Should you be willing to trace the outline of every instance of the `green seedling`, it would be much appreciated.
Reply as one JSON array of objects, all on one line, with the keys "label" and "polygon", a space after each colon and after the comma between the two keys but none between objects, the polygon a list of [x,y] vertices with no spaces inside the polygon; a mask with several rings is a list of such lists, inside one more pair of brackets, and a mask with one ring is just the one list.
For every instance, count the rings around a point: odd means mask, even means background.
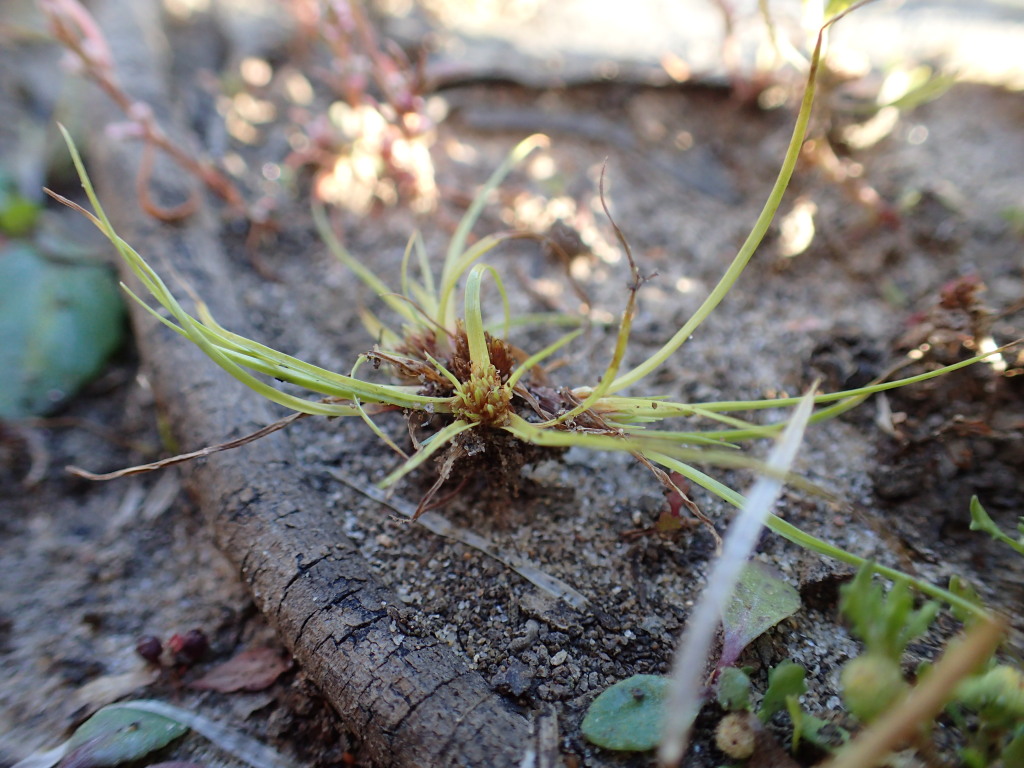
[{"label": "green seedling", "polygon": [[752,685],[748,673],[749,669],[743,669],[735,667],[726,667],[720,672],[715,691],[715,697],[718,704],[722,709],[732,712],[737,711],[752,711],[751,694]]},{"label": "green seedling", "polygon": [[723,632],[723,645],[718,667],[727,667],[735,663],[743,649],[753,640],[769,629],[796,612],[800,607],[800,594],[769,567],[759,562],[750,562],[743,567],[734,592],[722,616]]},{"label": "green seedling", "polygon": [[[802,741],[807,741],[822,749],[828,750],[832,748],[822,732],[830,723],[805,711],[798,700],[807,691],[805,667],[790,661],[784,661],[769,671],[769,684],[757,708],[752,705],[751,682],[745,671],[735,668],[725,668],[719,678],[716,691],[718,705],[729,713],[720,723],[716,733],[716,741],[721,751],[731,757],[742,759],[750,757],[750,753],[744,754],[749,739],[778,712],[784,711],[789,715],[792,728],[791,751],[796,752]],[[849,736],[842,728],[835,728],[844,739]]]},{"label": "green seedling", "polygon": [[841,588],[840,612],[851,622],[853,633],[864,642],[867,653],[899,661],[908,644],[927,631],[939,610],[938,603],[928,601],[915,610],[908,577],[895,579],[891,588],[887,591],[878,583],[873,580],[873,574],[878,570],[869,565],[860,569],[853,580]]},{"label": "green seedling", "polygon": [[918,609],[913,608],[914,599],[907,578],[897,579],[887,593],[873,578],[873,568],[867,566],[860,569],[855,578],[841,589],[840,612],[851,622],[853,633],[865,643],[865,653],[845,664],[841,673],[841,686],[844,702],[851,713],[863,722],[871,722],[907,693],[909,686],[901,669],[900,660],[908,644],[926,631],[939,611],[939,603],[928,601]]},{"label": "green seedling", "polygon": [[947,710],[967,736],[967,743],[961,751],[961,759],[970,768],[986,768],[994,765],[1011,766],[1024,765],[1024,674],[1019,667],[1006,664],[993,664],[988,670],[965,680],[957,687],[954,699]]},{"label": "green seedling", "polygon": [[[913,690],[901,667],[900,660],[908,644],[927,630],[939,609],[938,604],[930,601],[915,610],[908,581],[897,579],[888,593],[872,579],[871,567],[860,569],[854,580],[842,589],[841,611],[851,623],[853,631],[865,644],[865,653],[844,664],[840,678],[843,701],[850,713],[865,723],[883,724],[893,713],[909,706]],[[965,679],[942,695],[949,703],[947,709],[967,741],[960,751],[963,764],[973,768],[1017,765],[1024,738],[1024,678],[1018,666],[995,663],[991,650],[985,655],[975,655],[973,667],[988,665],[988,670]],[[978,631],[993,622],[983,614],[953,606],[953,614]],[[966,603],[979,605],[976,594],[958,578],[953,578],[949,589]],[[919,679],[930,680],[934,671],[932,665],[924,664],[917,671]],[[975,498],[971,511],[976,520],[988,519]],[[928,720],[920,719],[918,727],[924,726]],[[960,676],[972,670],[967,665]]]},{"label": "green seedling", "polygon": [[[608,749],[623,751],[643,751],[657,746],[662,730],[666,704],[665,698],[670,684],[669,678],[646,675],[637,675],[609,687],[596,698],[589,708],[581,727],[588,741]],[[751,641],[799,609],[799,597],[795,590],[759,563],[751,563],[744,567],[739,578],[739,586],[723,616],[726,641],[723,657],[728,653],[733,659]],[[750,681],[745,672],[733,666],[723,666],[713,692],[716,699],[724,709],[737,712],[750,710]],[[774,697],[780,689],[776,683],[768,687]],[[712,690],[703,690],[699,696],[702,700],[712,694]]]}]

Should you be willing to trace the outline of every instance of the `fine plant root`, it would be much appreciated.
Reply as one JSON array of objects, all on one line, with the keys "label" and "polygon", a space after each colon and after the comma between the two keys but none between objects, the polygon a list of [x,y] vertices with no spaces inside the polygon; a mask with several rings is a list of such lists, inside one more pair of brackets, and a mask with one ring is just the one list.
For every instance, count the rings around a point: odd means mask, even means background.
[{"label": "fine plant root", "polygon": [[73,465],[65,467],[66,471],[76,476],[93,481],[106,481],[134,475],[146,473],[183,463],[224,451],[240,447],[283,429],[298,420],[309,415],[302,413],[294,413],[240,438],[216,445],[208,446],[195,451],[170,457],[154,462],[125,468],[107,473],[93,473]]}]

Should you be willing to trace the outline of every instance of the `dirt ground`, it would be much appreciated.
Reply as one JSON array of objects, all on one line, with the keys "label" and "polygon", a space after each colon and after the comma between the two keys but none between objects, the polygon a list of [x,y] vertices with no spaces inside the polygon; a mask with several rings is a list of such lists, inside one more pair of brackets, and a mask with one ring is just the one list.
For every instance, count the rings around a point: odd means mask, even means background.
[{"label": "dirt ground", "polygon": [[[93,708],[126,695],[167,700],[254,735],[306,765],[368,764],[361,745],[373,724],[345,721],[326,703],[317,674],[297,665],[259,692],[200,692],[188,683],[247,647],[292,648],[260,611],[264,597],[245,588],[245,568],[220,551],[187,467],[98,485],[66,474],[66,464],[103,472],[166,455],[166,436],[181,427],[162,416],[151,372],[129,345],[103,375],[50,420],[5,428],[0,481],[0,767],[53,744]],[[635,673],[667,673],[677,639],[703,583],[715,541],[699,525],[671,537],[628,535],[652,524],[666,503],[659,484],[629,457],[572,451],[528,467],[521,494],[496,499],[476,490],[457,495],[440,514],[570,584],[588,601],[575,607],[549,595],[477,550],[398,520],[392,510],[352,488],[370,488],[396,466],[396,457],[360,423],[306,419],[284,432],[298,478],[330,524],[325,535],[362,555],[369,579],[397,595],[390,631],[450,649],[517,715],[558,728],[551,741],[565,766],[652,766],[651,755],[615,755],[585,742],[578,725],[597,692]],[[1024,211],[1024,100],[1019,92],[988,84],[962,83],[907,114],[873,147],[854,151],[838,142],[851,117],[836,106],[842,94],[825,93],[813,131],[834,140],[851,178],[838,181],[826,160],[806,152],[779,215],[796,224],[813,203],[814,236],[808,248],[790,256],[787,229],[777,224],[730,297],[642,391],[684,401],[733,400],[798,394],[820,376],[827,390],[861,385],[899,361],[927,324],[964,322],[937,309],[944,286],[972,275],[981,279],[996,343],[1023,336],[1024,234],[1007,211]],[[599,322],[618,316],[626,299],[627,270],[598,199],[597,180],[607,158],[607,202],[650,280],[643,286],[627,363],[641,360],[673,333],[717,281],[763,205],[792,129],[793,105],[764,110],[741,98],[747,83],[648,86],[622,79],[544,88],[481,79],[452,84],[432,96],[445,113],[430,147],[438,192],[436,208],[424,213],[376,202],[341,217],[346,246],[396,286],[406,239],[418,228],[431,254],[441,254],[470,197],[515,143],[530,133],[546,133],[551,143],[508,177],[475,232],[514,227],[542,233],[558,218],[577,228],[590,252],[570,264]],[[1014,622],[1010,645],[1023,650],[1024,567],[1006,549],[968,530],[970,496],[978,494],[995,520],[1012,530],[1024,485],[1024,379],[981,365],[899,393],[809,430],[797,469],[840,501],[787,491],[777,513],[822,539],[941,584],[958,573]],[[215,155],[224,142],[239,161],[241,183],[277,195],[279,231],[252,246],[244,227],[226,217],[218,233],[243,321],[259,341],[340,373],[372,345],[355,311],[369,297],[318,241],[309,218],[307,178],[276,186],[259,169],[282,161],[298,114],[281,76],[259,96],[277,105],[278,119],[257,126],[258,138],[246,146],[212,129],[211,98],[198,71],[215,66],[202,52],[212,22],[199,15],[187,26],[168,24],[176,105]],[[802,610],[751,644],[742,657],[760,691],[771,665],[793,658],[809,671],[808,711],[840,722],[837,667],[859,649],[836,615],[837,586],[850,571],[766,534],[756,554],[802,592]],[[519,311],[579,310],[580,301],[561,268],[531,242],[507,246],[493,258]],[[133,650],[140,635],[167,637],[196,628],[208,635],[211,649],[195,666],[153,669]],[[610,353],[615,331],[598,322],[552,377],[573,386],[597,380]],[[720,765],[710,734],[718,716],[710,710],[700,717],[690,766]],[[195,736],[161,754],[206,765],[233,765]],[[723,502],[697,489],[693,498],[722,532],[733,514]],[[559,328],[515,329],[513,343],[533,351],[556,339]],[[912,652],[931,659],[956,625],[943,619]],[[391,503],[413,505],[432,480],[426,475],[400,485]],[[749,473],[713,471],[739,490],[753,482]],[[398,416],[380,423],[399,442],[406,436]],[[232,399],[253,398],[213,371]],[[281,49],[263,52],[286,74]],[[227,439],[260,425],[235,423]]]}]

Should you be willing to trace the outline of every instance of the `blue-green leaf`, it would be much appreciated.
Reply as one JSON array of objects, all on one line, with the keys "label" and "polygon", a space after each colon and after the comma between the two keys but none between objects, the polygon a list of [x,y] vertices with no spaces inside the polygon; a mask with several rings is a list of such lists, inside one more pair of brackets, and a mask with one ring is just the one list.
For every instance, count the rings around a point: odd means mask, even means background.
[{"label": "blue-green leaf", "polygon": [[652,749],[659,743],[664,712],[664,701],[668,686],[668,678],[652,675],[635,675],[608,688],[597,697],[591,705],[582,723],[582,733],[590,742],[610,750],[625,751],[644,751]]},{"label": "blue-green leaf", "polygon": [[100,710],[77,729],[68,742],[68,751],[58,768],[99,768],[136,760],[155,750],[162,748],[188,731],[187,727],[169,718],[124,707]]},{"label": "blue-green leaf", "polygon": [[97,374],[108,357],[120,344],[124,328],[122,303],[113,274],[101,265],[80,261],[48,259],[25,241],[10,241],[0,249],[0,360],[0,418],[15,418],[45,413]]}]

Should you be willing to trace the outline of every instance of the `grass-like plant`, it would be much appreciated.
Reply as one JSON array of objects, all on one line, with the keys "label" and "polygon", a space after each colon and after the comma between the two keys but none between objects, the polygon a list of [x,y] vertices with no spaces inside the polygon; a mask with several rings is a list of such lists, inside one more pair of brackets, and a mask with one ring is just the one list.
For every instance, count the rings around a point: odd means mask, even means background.
[{"label": "grass-like plant", "polygon": [[[130,294],[160,321],[201,348],[216,363],[255,392],[300,414],[359,417],[403,459],[380,485],[391,486],[433,457],[440,459],[437,482],[420,504],[421,511],[461,458],[484,451],[513,451],[515,445],[557,449],[571,447],[630,453],[684,499],[671,476],[675,472],[734,505],[743,506],[742,496],[695,465],[743,467],[779,474],[736,449],[742,443],[779,434],[787,422],[756,424],[733,414],[796,405],[798,398],[700,403],[671,402],[658,394],[624,394],[641,389],[646,379],[675,353],[727,295],[743,272],[768,229],[792,176],[811,114],[821,43],[819,38],[794,129],[779,175],[751,232],[715,288],[685,324],[645,361],[622,371],[641,278],[626,240],[612,223],[625,252],[632,277],[611,358],[599,380],[555,389],[545,384],[540,365],[580,335],[579,329],[528,355],[507,342],[509,328],[525,319],[509,317],[509,303],[498,271],[481,260],[512,233],[490,235],[468,246],[469,236],[491,190],[539,143],[536,137],[519,144],[483,187],[456,229],[439,270],[435,272],[420,240],[414,237],[407,248],[397,293],[339,243],[328,225],[324,209],[314,208],[315,221],[329,248],[402,320],[399,328],[390,327],[368,310],[363,317],[377,345],[357,357],[348,375],[317,367],[223,328],[200,301],[194,317],[179,302],[146,260],[118,235],[102,207],[69,134],[63,132],[94,213],[54,195],[84,213],[105,234],[165,314]],[[814,397],[813,422],[835,417],[877,392],[931,378],[975,362],[979,357],[909,378]],[[376,425],[372,417],[386,411],[402,411],[414,425],[441,424],[407,453]],[[801,546],[858,566],[863,560],[810,535],[770,514],[767,527]],[[484,317],[482,295],[487,278],[495,283],[506,311],[496,327]],[[358,375],[367,364],[389,367],[396,383],[376,383]],[[679,417],[701,417],[713,426],[708,430],[679,429],[662,423]],[[312,400],[279,390],[266,379],[285,381],[321,396]],[[923,591],[955,604],[962,600],[943,589],[914,581]],[[688,501],[689,511],[707,523],[697,506]]]}]

